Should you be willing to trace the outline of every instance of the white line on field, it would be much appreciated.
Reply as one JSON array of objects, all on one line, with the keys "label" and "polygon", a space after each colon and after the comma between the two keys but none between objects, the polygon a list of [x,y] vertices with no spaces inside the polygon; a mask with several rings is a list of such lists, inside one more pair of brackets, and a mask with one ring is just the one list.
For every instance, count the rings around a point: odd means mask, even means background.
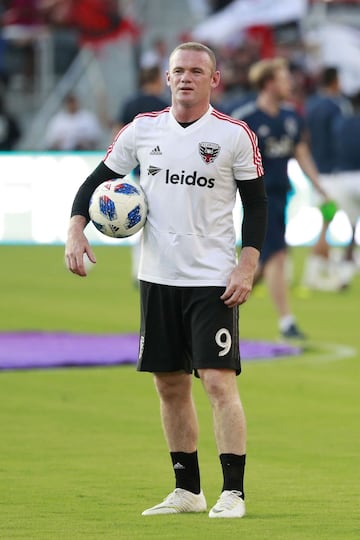
[{"label": "white line on field", "polygon": [[307,353],[305,348],[304,354],[302,356],[302,360],[313,362],[329,362],[336,361],[356,356],[358,352],[356,348],[346,345],[339,344],[325,343],[315,343],[311,345],[311,350],[314,346],[314,351],[312,350]]}]

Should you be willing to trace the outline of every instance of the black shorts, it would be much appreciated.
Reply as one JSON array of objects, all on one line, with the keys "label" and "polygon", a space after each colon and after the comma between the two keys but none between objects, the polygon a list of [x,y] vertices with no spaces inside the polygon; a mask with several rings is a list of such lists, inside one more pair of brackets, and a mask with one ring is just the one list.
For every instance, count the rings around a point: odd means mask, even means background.
[{"label": "black shorts", "polygon": [[141,323],[138,370],[153,372],[171,372],[182,371],[189,373],[205,368],[224,369],[234,369],[238,375],[241,369],[239,346],[239,312],[238,308],[228,308],[220,298],[224,291],[224,287],[181,287],[162,285],[140,281]]}]

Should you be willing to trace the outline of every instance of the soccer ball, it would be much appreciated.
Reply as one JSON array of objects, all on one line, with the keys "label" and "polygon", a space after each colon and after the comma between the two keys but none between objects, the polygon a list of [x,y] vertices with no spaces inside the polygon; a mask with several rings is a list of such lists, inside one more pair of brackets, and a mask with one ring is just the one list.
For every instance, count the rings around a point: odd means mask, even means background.
[{"label": "soccer ball", "polygon": [[128,178],[105,181],[96,188],[92,195],[89,206],[89,213],[91,220],[97,229],[102,233],[107,236],[115,238],[123,238],[131,236],[141,230],[145,223],[147,214],[147,204],[144,192],[140,186],[134,181]]}]

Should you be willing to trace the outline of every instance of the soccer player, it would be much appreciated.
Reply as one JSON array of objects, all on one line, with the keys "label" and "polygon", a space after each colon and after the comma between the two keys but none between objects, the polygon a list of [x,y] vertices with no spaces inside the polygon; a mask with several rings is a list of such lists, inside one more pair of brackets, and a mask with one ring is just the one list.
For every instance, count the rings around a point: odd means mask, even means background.
[{"label": "soccer player", "polygon": [[329,188],[334,191],[336,199],[339,203],[339,207],[347,214],[352,228],[352,235],[349,244],[344,250],[343,259],[340,264],[339,274],[340,283],[342,288],[349,286],[352,279],[359,269],[355,255],[356,241],[355,237],[357,224],[360,217],[360,155],[358,142],[360,139],[360,91],[352,96],[351,100],[354,111],[351,116],[343,116],[339,117],[335,125],[336,153],[337,157],[338,171],[335,175]]},{"label": "soccer player", "polygon": [[[246,449],[246,421],[238,390],[236,375],[241,372],[238,330],[238,309],[249,297],[266,227],[267,202],[264,185],[262,161],[255,135],[244,122],[235,120],[215,110],[210,103],[211,90],[219,85],[220,77],[214,54],[207,46],[189,41],[180,45],[171,53],[166,78],[172,97],[172,106],[162,111],[141,114],[123,128],[110,146],[104,159],[82,185],[74,199],[65,253],[68,270],[81,276],[86,275],[82,257],[85,252],[94,263],[94,254],[84,233],[84,228],[89,220],[88,203],[93,189],[104,180],[124,176],[140,163],[140,183],[146,193],[149,210],[142,238],[142,251],[139,270],[141,313],[141,322],[138,370],[152,372],[160,401],[161,418],[175,476],[175,489],[159,504],[144,511],[142,515],[151,515],[206,511],[207,505],[201,486],[197,451],[198,425],[196,410],[192,395],[193,374],[200,378],[212,408],[215,435],[223,476],[223,482],[220,497],[209,513],[210,518],[240,518],[245,515],[244,476]],[[242,229],[242,248],[237,262],[233,215],[237,189],[240,194],[244,210]]]},{"label": "soccer player", "polygon": [[258,92],[257,100],[231,112],[231,116],[243,119],[257,135],[265,172],[265,181],[269,210],[267,233],[261,255],[257,278],[263,276],[279,318],[279,328],[283,339],[302,340],[306,337],[299,327],[289,305],[288,282],[286,273],[287,263],[287,247],[285,238],[286,224],[286,207],[290,184],[287,171],[289,158],[295,157],[303,171],[322,196],[327,200],[327,195],[317,180],[318,174],[305,139],[304,122],[292,106],[286,104],[291,92],[291,79],[290,72],[285,60],[281,58],[260,60],[250,68],[249,79]]},{"label": "soccer player", "polygon": [[[337,181],[339,169],[337,153],[338,140],[337,125],[344,119],[351,118],[353,111],[351,101],[342,94],[338,71],[336,67],[328,66],[321,71],[320,90],[309,98],[306,103],[305,113],[310,135],[310,148],[319,173],[320,184],[339,202],[344,199],[341,186]],[[326,238],[329,225],[333,216],[329,215],[328,219],[324,219],[319,239],[314,245],[306,262],[303,280],[305,285],[312,289],[335,291],[340,290],[343,284],[341,273],[338,265],[331,261],[329,245]]]}]

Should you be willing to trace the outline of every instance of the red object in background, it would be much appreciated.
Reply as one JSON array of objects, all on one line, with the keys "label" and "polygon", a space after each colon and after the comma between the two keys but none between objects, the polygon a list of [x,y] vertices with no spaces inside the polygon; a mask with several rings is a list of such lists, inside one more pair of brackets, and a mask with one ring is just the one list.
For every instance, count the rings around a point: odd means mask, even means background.
[{"label": "red object in background", "polygon": [[118,9],[118,5],[116,1],[108,0],[75,0],[70,3],[69,10],[66,23],[76,28],[80,34],[80,40],[82,44],[93,44],[113,39],[122,34],[128,33],[133,37],[137,37],[139,33],[137,26],[130,20],[121,16]]},{"label": "red object in background", "polygon": [[44,23],[42,17],[39,11],[38,0],[12,0],[3,14],[2,20],[4,25],[34,26]]},{"label": "red object in background", "polygon": [[246,33],[248,37],[252,40],[256,41],[259,45],[259,49],[261,58],[272,58],[275,52],[274,39],[273,32],[271,27],[263,25],[254,25],[246,29]]}]

